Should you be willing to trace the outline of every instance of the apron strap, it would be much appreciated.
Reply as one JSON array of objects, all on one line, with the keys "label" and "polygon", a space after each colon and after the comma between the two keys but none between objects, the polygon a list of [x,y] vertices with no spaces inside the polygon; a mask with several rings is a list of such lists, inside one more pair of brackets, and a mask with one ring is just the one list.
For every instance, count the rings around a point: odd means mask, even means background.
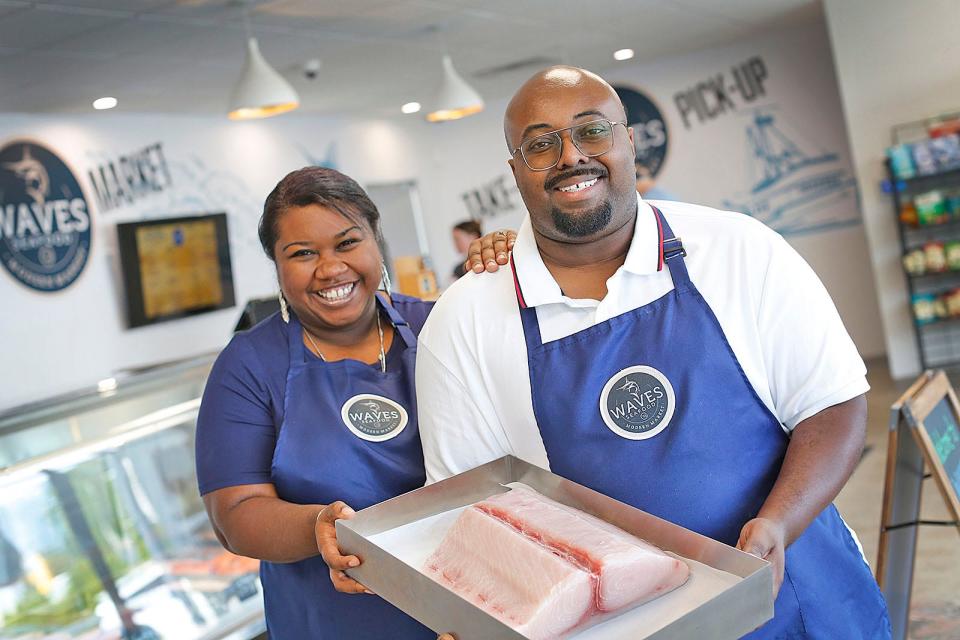
[{"label": "apron strap", "polygon": [[650,205],[656,217],[658,228],[659,255],[658,262],[658,271],[662,270],[664,263],[669,270],[676,289],[685,288],[691,283],[684,261],[687,254],[680,238],[676,237],[662,213],[656,206]]},{"label": "apron strap", "polygon": [[[290,321],[286,326],[291,365],[303,364],[306,357],[306,348],[303,342],[303,328],[295,313],[290,313]],[[396,331],[404,342],[407,348],[416,348],[417,340],[405,319],[401,316],[397,310],[385,301],[380,292],[376,292],[378,306],[385,312]]]},{"label": "apron strap", "polygon": [[[687,289],[691,281],[683,259],[687,254],[680,238],[674,236],[673,232],[662,213],[657,207],[650,205],[657,220],[659,253],[657,270],[661,271],[666,263],[676,289]],[[543,344],[536,315],[536,309],[528,307],[525,301],[519,281],[515,264],[514,254],[510,253],[510,265],[522,323],[525,334],[533,343],[538,345]]]},{"label": "apron strap", "polygon": [[532,344],[538,347],[543,344],[535,307],[520,307],[520,316],[524,333],[528,340],[528,344]]},{"label": "apron strap", "polygon": [[289,314],[290,320],[285,326],[287,334],[291,367],[302,365],[306,358],[306,348],[303,342],[303,328],[297,316],[291,309]]},{"label": "apron strap", "polygon": [[518,277],[513,253],[511,253],[509,260],[522,323],[525,336],[526,336],[537,345],[541,345],[542,341],[536,313],[536,308],[528,307],[525,301],[519,281]]},{"label": "apron strap", "polygon": [[509,260],[513,278],[514,285],[518,303],[521,309],[527,308],[527,305],[523,296],[516,269],[514,262],[514,254],[511,252]]},{"label": "apron strap", "polygon": [[415,348],[417,345],[417,340],[405,319],[399,313],[392,305],[388,303],[384,295],[377,291],[375,294],[379,305],[385,312],[396,331],[404,342],[407,348]]},{"label": "apron strap", "polygon": [[[665,263],[670,271],[675,284],[689,282],[689,276],[682,259],[686,257],[687,253],[679,237],[675,237],[670,227],[662,213],[656,206],[650,205],[655,215],[658,228],[658,238],[659,252],[657,271],[661,271]],[[515,291],[520,309],[526,309],[527,307],[519,281],[513,255],[511,252],[509,260],[512,273]],[[680,262],[673,259],[677,257],[681,257]]]}]

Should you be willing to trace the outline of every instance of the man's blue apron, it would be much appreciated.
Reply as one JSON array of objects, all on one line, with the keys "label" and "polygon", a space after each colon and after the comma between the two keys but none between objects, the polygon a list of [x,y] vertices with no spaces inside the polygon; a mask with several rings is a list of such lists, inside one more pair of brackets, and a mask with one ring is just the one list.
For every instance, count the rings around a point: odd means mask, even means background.
[{"label": "man's blue apron", "polygon": [[[395,365],[384,373],[379,368],[351,359],[327,363],[308,354],[303,343],[301,325],[293,314],[287,327],[290,358],[283,419],[273,458],[272,478],[281,499],[300,504],[327,504],[341,499],[357,511],[422,486],[426,480],[418,431],[414,384],[416,339],[408,324],[391,305],[383,303],[378,294],[378,311],[386,314],[395,327],[395,339],[403,340],[402,366]],[[260,563],[270,640],[343,640],[436,639],[434,633],[377,596],[365,594],[341,594],[333,588],[325,562],[319,556],[290,564]]]},{"label": "man's blue apron", "polygon": [[[685,252],[658,209],[653,208],[658,222],[661,266],[665,261],[676,288],[656,301],[566,337],[543,344],[535,308],[527,308],[517,280],[517,293],[527,350],[534,411],[552,471],[633,506],[730,545],[736,545],[743,525],[757,514],[777,478],[789,441],[779,422],[757,396],[730,347],[713,312],[692,283],[683,260]],[[786,551],[786,574],[775,605],[775,618],[747,637],[752,638],[878,639],[890,637],[889,623],[883,598],[853,538],[833,505],[828,506]]]}]

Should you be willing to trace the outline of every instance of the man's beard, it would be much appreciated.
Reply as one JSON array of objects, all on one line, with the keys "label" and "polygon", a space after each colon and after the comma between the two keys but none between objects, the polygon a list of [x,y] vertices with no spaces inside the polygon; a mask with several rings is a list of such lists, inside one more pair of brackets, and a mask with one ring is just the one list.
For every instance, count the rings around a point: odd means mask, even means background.
[{"label": "man's beard", "polygon": [[573,214],[565,212],[555,207],[551,209],[551,215],[555,228],[566,237],[575,238],[581,238],[593,235],[604,229],[611,221],[613,212],[611,203],[605,200],[591,210],[584,212]]}]

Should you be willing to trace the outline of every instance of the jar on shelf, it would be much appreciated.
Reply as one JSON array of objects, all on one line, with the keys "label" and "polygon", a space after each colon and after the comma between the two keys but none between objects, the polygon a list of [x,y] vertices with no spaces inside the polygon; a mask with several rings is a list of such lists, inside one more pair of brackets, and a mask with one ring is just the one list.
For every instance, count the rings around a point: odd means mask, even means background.
[{"label": "jar on shelf", "polygon": [[915,249],[910,251],[903,256],[903,265],[906,272],[913,276],[923,276],[926,272],[926,259],[924,249]]},{"label": "jar on shelf", "polygon": [[919,225],[919,221],[916,208],[912,200],[908,199],[904,199],[901,204],[900,213],[900,220],[902,224],[912,227],[916,227]]},{"label": "jar on shelf", "polygon": [[960,241],[950,241],[945,244],[945,250],[947,266],[948,270],[955,271],[960,271]]},{"label": "jar on shelf", "polygon": [[923,245],[923,249],[925,262],[925,268],[927,272],[942,272],[947,270],[947,257],[944,242],[932,241]]},{"label": "jar on shelf", "polygon": [[952,220],[960,220],[960,188],[955,188],[944,192],[945,208],[948,214]]},{"label": "jar on shelf", "polygon": [[912,304],[914,316],[917,323],[922,325],[934,322],[938,319],[936,305],[937,307],[937,296],[933,294],[914,294],[912,297]]},{"label": "jar on shelf", "polygon": [[960,317],[960,288],[957,288],[950,291],[942,296],[946,309],[947,316],[952,318],[955,317]]},{"label": "jar on shelf", "polygon": [[907,144],[900,144],[888,148],[887,153],[894,176],[898,179],[904,180],[912,178],[916,175],[912,157],[911,145]]},{"label": "jar on shelf", "polygon": [[922,140],[911,145],[913,164],[917,175],[931,175],[937,173],[937,166],[933,150],[930,144],[930,140]]},{"label": "jar on shelf", "polygon": [[925,226],[939,224],[949,221],[949,216],[946,209],[946,203],[941,190],[933,190],[917,195],[914,199],[914,205],[917,212],[918,222],[920,226]]},{"label": "jar on shelf", "polygon": [[938,171],[949,171],[960,168],[960,137],[955,133],[952,133],[931,139],[929,145],[937,167]]},{"label": "jar on shelf", "polygon": [[938,118],[930,122],[927,128],[927,133],[930,138],[936,138],[946,136],[953,134],[960,134],[960,117],[952,116]]}]

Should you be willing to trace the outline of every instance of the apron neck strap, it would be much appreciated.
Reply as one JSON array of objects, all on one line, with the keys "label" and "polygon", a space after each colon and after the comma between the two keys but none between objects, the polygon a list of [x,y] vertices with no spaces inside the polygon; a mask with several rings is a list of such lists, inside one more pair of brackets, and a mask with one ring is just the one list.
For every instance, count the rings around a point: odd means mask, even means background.
[{"label": "apron neck strap", "polygon": [[525,301],[519,281],[516,269],[513,253],[510,253],[509,263],[511,270],[522,324],[525,336],[536,344],[542,344],[542,340],[536,313],[536,308],[528,306]]},{"label": "apron neck strap", "polygon": [[404,342],[407,348],[414,348],[417,344],[417,340],[405,319],[400,314],[392,305],[388,303],[385,295],[378,291],[375,293],[377,300],[378,306],[385,312],[396,331]]},{"label": "apron neck strap", "polygon": [[[407,348],[414,348],[417,344],[416,338],[406,321],[393,306],[387,303],[380,292],[376,292],[378,311],[383,310],[395,328],[397,333],[404,342]],[[295,313],[291,313],[289,323],[287,327],[288,346],[292,362],[303,362],[306,355],[306,348],[303,342],[303,327]]]},{"label": "apron neck strap", "polygon": [[286,326],[290,359],[290,363],[300,363],[304,362],[306,355],[306,348],[303,342],[303,328],[296,314],[291,311],[289,315],[290,319]]},{"label": "apron neck strap", "polygon": [[[662,212],[651,204],[657,222],[658,234],[657,240],[659,249],[658,271],[662,270],[665,263],[669,271],[676,290],[685,289],[690,286],[690,281],[683,257],[687,255],[680,238],[675,237]],[[530,307],[526,304],[518,277],[513,254],[511,253],[509,262],[511,269],[524,332],[529,344],[542,345],[542,338],[536,314],[536,308]]]},{"label": "apron neck strap", "polygon": [[518,277],[514,259],[514,255],[511,251],[509,259],[509,262],[511,270],[516,294],[519,306],[522,309],[526,309],[527,305],[524,298]]},{"label": "apron neck strap", "polygon": [[689,283],[689,277],[684,260],[687,254],[680,238],[676,237],[662,213],[656,206],[650,205],[656,218],[658,229],[658,241],[659,247],[658,256],[658,271],[662,271],[665,263],[676,288]]},{"label": "apron neck strap", "polygon": [[[658,271],[662,270],[665,263],[669,270],[675,285],[689,283],[689,277],[683,259],[687,254],[679,237],[675,237],[670,227],[662,213],[657,207],[651,205],[657,222],[658,234]],[[519,280],[513,254],[511,252],[509,262],[512,273],[515,291],[520,309],[526,309],[527,307]]]}]

